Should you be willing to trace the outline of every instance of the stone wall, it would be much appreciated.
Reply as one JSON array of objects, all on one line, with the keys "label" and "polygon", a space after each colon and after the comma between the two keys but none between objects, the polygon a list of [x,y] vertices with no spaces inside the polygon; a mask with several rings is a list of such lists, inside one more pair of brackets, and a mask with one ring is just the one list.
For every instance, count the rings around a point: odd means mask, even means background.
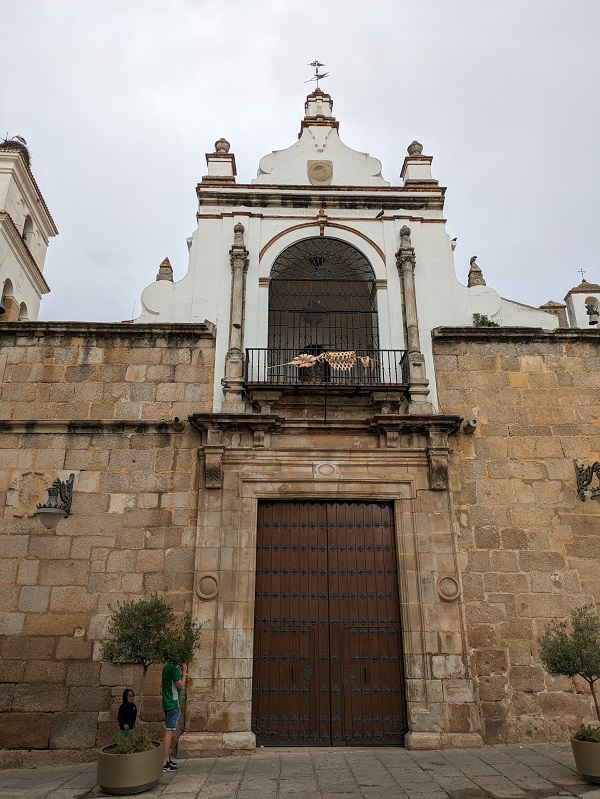
[{"label": "stone wall", "polygon": [[[124,687],[138,687],[140,674],[132,666],[116,667],[100,660],[100,641],[105,635],[109,606],[156,591],[164,594],[178,612],[191,608],[197,513],[197,432],[188,425],[172,425],[173,417],[211,409],[214,333],[211,324],[145,326],[20,323],[0,326],[0,485],[0,747],[14,749],[85,749],[109,740],[116,729],[116,712]],[[75,474],[72,514],[49,532],[31,515],[53,479]],[[160,729],[159,667],[150,673],[144,717]]]},{"label": "stone wall", "polygon": [[550,619],[566,617],[571,608],[600,600],[600,510],[596,502],[580,502],[576,492],[573,458],[588,462],[598,460],[600,449],[600,398],[598,374],[600,367],[600,337],[596,331],[556,331],[551,333],[528,329],[438,329],[433,336],[441,412],[479,418],[480,424],[474,435],[458,435],[452,464],[454,509],[472,668],[477,684],[487,743],[561,740],[583,720],[595,717],[585,682],[548,676],[539,662],[536,640]]}]

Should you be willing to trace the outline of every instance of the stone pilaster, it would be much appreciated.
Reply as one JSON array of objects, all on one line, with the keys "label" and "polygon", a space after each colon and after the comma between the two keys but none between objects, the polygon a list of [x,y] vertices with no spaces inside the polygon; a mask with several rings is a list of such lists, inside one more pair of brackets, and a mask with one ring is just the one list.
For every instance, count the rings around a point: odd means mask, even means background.
[{"label": "stone pilaster", "polygon": [[420,345],[414,276],[416,260],[410,237],[410,228],[403,226],[400,232],[400,247],[396,255],[397,266],[400,274],[403,299],[408,364],[410,385],[410,395],[409,414],[433,414],[434,410],[429,398],[429,382],[426,375],[424,357],[421,351]]},{"label": "stone pilaster", "polygon": [[221,408],[225,412],[244,412],[246,408],[243,398],[243,375],[244,367],[243,334],[244,304],[246,275],[249,263],[249,253],[244,244],[244,226],[240,222],[234,226],[234,243],[230,250],[230,260],[232,272],[231,293],[231,307],[229,329],[229,347],[225,361],[225,372],[223,384],[223,391],[225,398]]}]

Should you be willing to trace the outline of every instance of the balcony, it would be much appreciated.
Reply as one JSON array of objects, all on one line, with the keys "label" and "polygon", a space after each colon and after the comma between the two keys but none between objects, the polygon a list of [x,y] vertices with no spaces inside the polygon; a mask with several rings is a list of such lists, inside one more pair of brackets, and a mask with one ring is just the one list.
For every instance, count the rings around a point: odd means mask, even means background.
[{"label": "balcony", "polygon": [[300,352],[296,349],[269,349],[254,348],[246,350],[245,385],[247,391],[271,389],[291,390],[295,393],[319,393],[333,389],[346,390],[351,388],[353,395],[374,390],[390,390],[406,392],[409,387],[407,351],[403,350],[358,350],[342,353],[306,351]]}]

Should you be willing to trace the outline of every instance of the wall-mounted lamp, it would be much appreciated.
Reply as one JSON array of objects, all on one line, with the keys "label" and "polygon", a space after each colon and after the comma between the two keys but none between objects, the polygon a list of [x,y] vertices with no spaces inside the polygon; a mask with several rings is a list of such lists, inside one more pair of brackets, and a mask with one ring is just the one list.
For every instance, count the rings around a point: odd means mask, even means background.
[{"label": "wall-mounted lamp", "polygon": [[63,481],[57,478],[47,490],[48,495],[48,499],[46,503],[38,505],[36,510],[33,515],[36,516],[47,529],[53,529],[61,519],[67,518],[70,514],[73,487],[75,474],[71,473],[67,481]]},{"label": "wall-mounted lamp", "polygon": [[[577,488],[579,497],[582,501],[589,499],[593,499],[600,502],[600,462],[597,461],[588,466],[581,464],[576,458],[574,462]],[[595,474],[598,482],[594,488],[590,487],[594,476]]]}]

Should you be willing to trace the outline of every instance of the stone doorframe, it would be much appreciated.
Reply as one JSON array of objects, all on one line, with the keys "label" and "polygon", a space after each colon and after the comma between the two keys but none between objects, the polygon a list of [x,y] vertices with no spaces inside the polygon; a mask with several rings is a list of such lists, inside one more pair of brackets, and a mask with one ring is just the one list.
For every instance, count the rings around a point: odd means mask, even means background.
[{"label": "stone doorframe", "polygon": [[255,748],[255,739],[250,729],[257,515],[258,500],[356,500],[393,503],[397,553],[409,732],[405,741],[407,748],[443,748],[481,745],[478,708],[472,679],[469,674],[458,559],[453,532],[449,491],[432,490],[431,455],[424,446],[404,450],[373,447],[357,451],[337,437],[337,449],[298,448],[293,436],[274,434],[269,447],[256,448],[252,434],[220,437],[218,445],[206,428],[200,455],[205,461],[206,481],[214,479],[215,448],[219,446],[219,487],[200,489],[197,537],[194,617],[204,624],[201,648],[191,670],[192,681],[188,691],[184,732],[178,744],[187,753],[219,749],[234,750]]}]

